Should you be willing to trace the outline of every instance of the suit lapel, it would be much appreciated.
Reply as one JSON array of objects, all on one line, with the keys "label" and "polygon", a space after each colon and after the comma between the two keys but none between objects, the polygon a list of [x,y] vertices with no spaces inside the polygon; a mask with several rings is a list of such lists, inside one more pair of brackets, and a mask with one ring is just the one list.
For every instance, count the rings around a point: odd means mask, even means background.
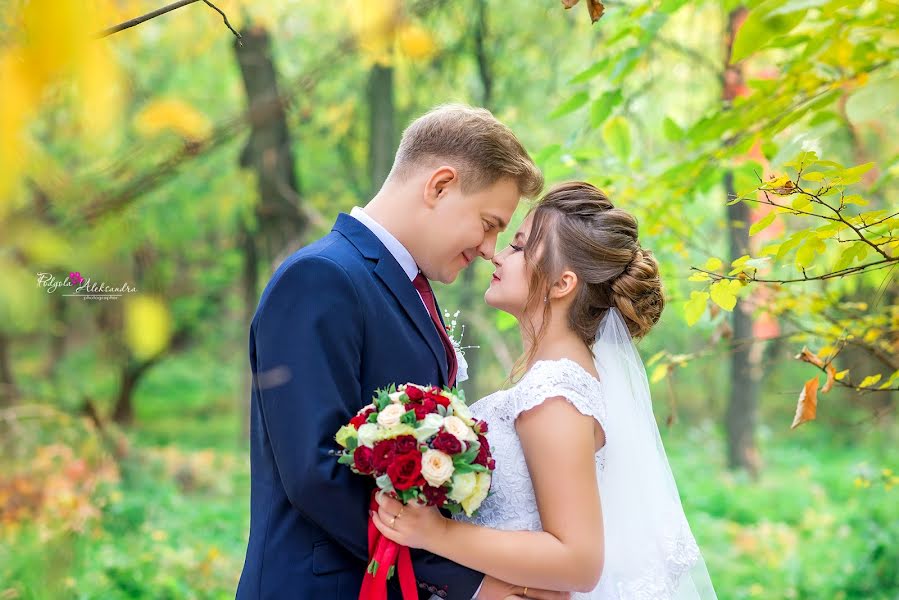
[{"label": "suit lapel", "polygon": [[439,335],[421,298],[406,274],[394,257],[371,231],[356,219],[341,212],[333,229],[346,237],[360,252],[366,258],[376,261],[374,273],[384,284],[387,289],[396,299],[402,309],[418,330],[438,362],[443,385],[448,382],[448,367],[446,353]]}]

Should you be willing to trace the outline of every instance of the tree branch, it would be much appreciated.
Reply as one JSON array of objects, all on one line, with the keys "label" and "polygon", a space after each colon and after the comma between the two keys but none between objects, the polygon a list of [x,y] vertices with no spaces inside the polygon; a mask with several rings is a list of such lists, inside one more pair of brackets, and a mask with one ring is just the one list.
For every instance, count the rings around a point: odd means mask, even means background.
[{"label": "tree branch", "polygon": [[[165,6],[135,18],[103,30],[94,35],[95,37],[102,38],[138,25],[154,18],[190,4],[200,1],[200,0],[178,0],[178,1]],[[232,33],[240,40],[241,36],[231,25],[225,13],[208,0],[202,0],[207,5],[219,13],[222,17],[225,24]]]}]

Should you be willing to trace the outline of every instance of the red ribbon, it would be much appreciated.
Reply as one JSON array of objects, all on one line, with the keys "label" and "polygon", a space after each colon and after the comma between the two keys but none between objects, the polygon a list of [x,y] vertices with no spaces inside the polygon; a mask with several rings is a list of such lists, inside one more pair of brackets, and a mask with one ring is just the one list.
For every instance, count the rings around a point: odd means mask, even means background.
[{"label": "red ribbon", "polygon": [[[418,600],[416,582],[409,548],[398,544],[381,534],[370,515],[368,525],[368,542],[369,564],[360,591],[359,600],[387,600],[387,580],[390,569],[395,565],[402,593],[403,600]],[[375,496],[377,489],[372,494],[370,505],[370,510],[375,512],[380,509]]]}]

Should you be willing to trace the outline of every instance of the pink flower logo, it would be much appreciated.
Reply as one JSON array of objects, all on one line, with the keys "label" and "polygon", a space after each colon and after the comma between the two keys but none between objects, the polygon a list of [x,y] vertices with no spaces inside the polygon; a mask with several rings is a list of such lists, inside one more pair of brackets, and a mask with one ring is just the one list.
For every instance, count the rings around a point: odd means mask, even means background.
[{"label": "pink flower logo", "polygon": [[81,272],[69,272],[69,279],[73,285],[80,285],[84,280],[80,273]]}]

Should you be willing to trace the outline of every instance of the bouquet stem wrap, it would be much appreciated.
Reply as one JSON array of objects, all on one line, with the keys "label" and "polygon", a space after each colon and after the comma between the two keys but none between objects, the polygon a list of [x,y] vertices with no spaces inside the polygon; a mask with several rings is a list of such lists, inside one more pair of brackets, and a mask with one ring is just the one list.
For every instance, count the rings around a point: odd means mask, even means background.
[{"label": "bouquet stem wrap", "polygon": [[[370,515],[368,525],[368,541],[369,561],[360,592],[359,600],[387,600],[387,580],[392,574],[394,567],[399,579],[403,600],[417,600],[418,596],[416,586],[416,582],[409,548],[398,544],[385,537],[378,530]],[[378,490],[373,490],[370,502],[370,511],[377,511],[379,507],[375,495]]]}]

